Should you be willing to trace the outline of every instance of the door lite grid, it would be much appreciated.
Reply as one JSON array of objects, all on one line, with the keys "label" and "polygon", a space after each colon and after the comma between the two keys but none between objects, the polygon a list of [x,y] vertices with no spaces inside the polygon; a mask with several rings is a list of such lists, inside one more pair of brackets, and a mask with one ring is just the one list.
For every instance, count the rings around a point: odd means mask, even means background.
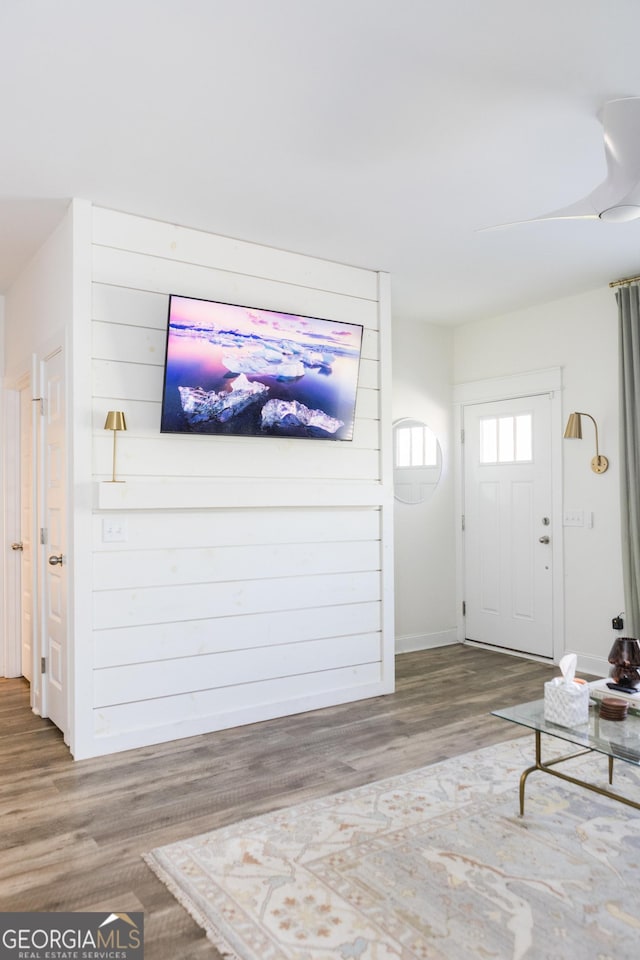
[{"label": "door lite grid", "polygon": [[515,416],[487,417],[480,419],[480,463],[484,465],[493,464],[524,463],[533,461],[533,425],[531,412]]}]

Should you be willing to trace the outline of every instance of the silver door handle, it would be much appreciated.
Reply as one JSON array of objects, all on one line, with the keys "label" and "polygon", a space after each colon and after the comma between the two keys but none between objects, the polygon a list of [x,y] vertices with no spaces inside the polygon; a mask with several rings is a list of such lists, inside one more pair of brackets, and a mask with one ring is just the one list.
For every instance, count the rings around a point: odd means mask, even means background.
[{"label": "silver door handle", "polygon": [[63,555],[61,554],[59,555],[51,555],[48,559],[48,563],[53,566],[58,565],[62,565],[63,561]]},{"label": "silver door handle", "polygon": [[550,537],[545,535],[546,536],[541,536],[538,541],[542,544],[549,544],[550,540]]},{"label": "silver door handle", "polygon": [[23,543],[21,542],[15,542],[11,544],[11,549],[15,551],[23,551]]}]

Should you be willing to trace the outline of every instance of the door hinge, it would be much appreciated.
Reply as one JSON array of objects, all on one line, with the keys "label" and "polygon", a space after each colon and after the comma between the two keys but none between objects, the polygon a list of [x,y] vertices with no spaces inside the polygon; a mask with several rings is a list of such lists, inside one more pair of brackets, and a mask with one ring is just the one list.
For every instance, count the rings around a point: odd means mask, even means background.
[{"label": "door hinge", "polygon": [[464,444],[465,440],[465,431],[463,427],[460,432],[460,440],[461,444]]},{"label": "door hinge", "polygon": [[465,531],[465,517],[464,513],[461,517],[461,527],[462,531]]},{"label": "door hinge", "polygon": [[40,544],[45,545],[47,542],[47,532],[46,528],[40,528]]},{"label": "door hinge", "polygon": [[44,398],[40,397],[36,397],[32,398],[32,402],[39,403],[39,408],[41,417],[42,416],[44,416]]},{"label": "door hinge", "polygon": [[41,657],[41,674],[45,674],[46,672],[46,659],[45,657]]},{"label": "door hinge", "polygon": [[462,613],[463,617],[466,616],[466,601],[462,601]]}]

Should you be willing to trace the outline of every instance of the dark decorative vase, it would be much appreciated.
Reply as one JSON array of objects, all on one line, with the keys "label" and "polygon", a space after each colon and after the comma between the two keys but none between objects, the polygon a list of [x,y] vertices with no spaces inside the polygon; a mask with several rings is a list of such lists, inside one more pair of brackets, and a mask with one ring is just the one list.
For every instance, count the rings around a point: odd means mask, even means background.
[{"label": "dark decorative vase", "polygon": [[637,668],[640,664],[640,646],[637,639],[630,638],[620,638],[615,640],[609,654],[608,661],[613,666],[610,672],[611,679],[617,684],[620,689],[635,690],[640,682],[640,673]]}]

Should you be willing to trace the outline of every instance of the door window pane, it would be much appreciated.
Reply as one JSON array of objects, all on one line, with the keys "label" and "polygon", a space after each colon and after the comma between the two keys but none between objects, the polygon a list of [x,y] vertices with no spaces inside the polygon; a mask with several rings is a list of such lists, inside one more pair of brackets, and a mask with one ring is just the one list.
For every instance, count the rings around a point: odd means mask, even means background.
[{"label": "door window pane", "polygon": [[516,425],[515,437],[516,439],[516,448],[515,459],[519,462],[532,461],[533,457],[532,444],[532,414],[524,414],[515,417]]},{"label": "door window pane", "polygon": [[480,423],[480,464],[506,464],[518,462],[531,462],[533,458],[532,443],[532,413],[496,418],[481,418]]},{"label": "door window pane", "polygon": [[514,422],[514,417],[501,417],[498,421],[498,461],[502,463],[510,463],[514,462],[515,456]]},{"label": "door window pane", "polygon": [[497,418],[485,418],[480,420],[480,463],[497,463],[498,442],[497,435]]}]

